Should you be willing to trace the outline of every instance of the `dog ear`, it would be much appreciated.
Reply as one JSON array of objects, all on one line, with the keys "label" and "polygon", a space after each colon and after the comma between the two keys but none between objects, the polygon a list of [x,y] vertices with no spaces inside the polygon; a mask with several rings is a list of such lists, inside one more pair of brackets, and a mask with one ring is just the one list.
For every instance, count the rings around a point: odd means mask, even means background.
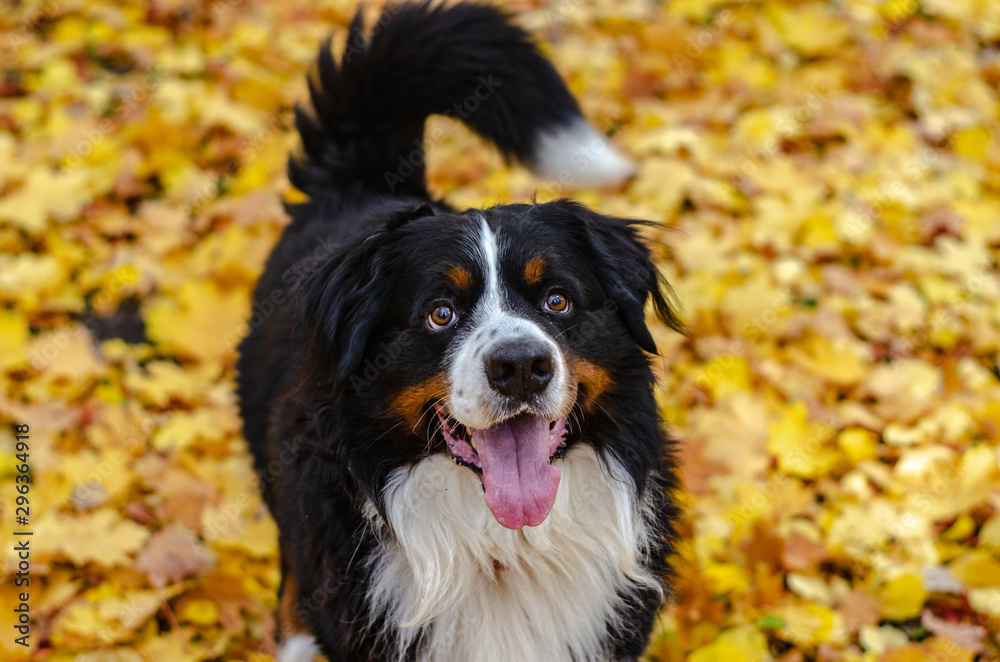
[{"label": "dog ear", "polygon": [[612,217],[599,214],[578,203],[568,200],[561,200],[554,203],[560,211],[571,216],[576,225],[575,230],[585,243],[592,270],[606,296],[614,303],[629,332],[639,347],[649,353],[656,354],[657,348],[646,324],[644,311],[647,300],[652,300],[655,314],[670,329],[684,333],[684,326],[672,308],[673,294],[668,284],[653,262],[651,251],[640,239],[637,227],[646,222]]},{"label": "dog ear", "polygon": [[394,249],[400,228],[412,219],[436,214],[430,204],[391,206],[377,211],[382,221],[380,229],[370,236],[359,239],[322,264],[305,282],[301,292],[299,310],[304,337],[302,367],[314,385],[337,393],[361,365],[369,340],[386,312],[392,289],[398,274],[398,254]]}]

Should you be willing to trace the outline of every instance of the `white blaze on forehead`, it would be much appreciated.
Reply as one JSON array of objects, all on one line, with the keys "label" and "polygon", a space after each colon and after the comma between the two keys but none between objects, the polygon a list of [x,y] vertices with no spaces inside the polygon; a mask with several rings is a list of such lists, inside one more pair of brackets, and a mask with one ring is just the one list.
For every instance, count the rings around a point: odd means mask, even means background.
[{"label": "white blaze on forehead", "polygon": [[483,273],[484,283],[483,295],[474,307],[471,320],[462,337],[457,340],[451,358],[449,408],[452,415],[460,422],[473,429],[485,429],[516,413],[504,410],[501,396],[494,391],[488,381],[485,366],[487,357],[503,344],[535,340],[549,348],[553,359],[553,378],[535,406],[535,413],[555,421],[567,415],[575,400],[576,392],[575,384],[570,378],[565,359],[553,338],[532,321],[514,314],[506,304],[501,277],[502,243],[481,214],[479,232],[476,239],[474,253]]},{"label": "white blaze on forehead", "polygon": [[478,245],[484,276],[484,294],[477,308],[480,316],[488,317],[501,312],[502,308],[502,296],[500,288],[499,265],[499,250],[496,236],[489,226],[485,218],[481,216],[480,235]]}]

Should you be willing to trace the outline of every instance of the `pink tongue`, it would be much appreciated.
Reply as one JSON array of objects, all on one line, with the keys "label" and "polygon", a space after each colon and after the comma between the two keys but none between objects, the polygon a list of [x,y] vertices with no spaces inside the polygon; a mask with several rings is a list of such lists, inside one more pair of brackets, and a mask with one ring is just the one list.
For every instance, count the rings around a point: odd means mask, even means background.
[{"label": "pink tongue", "polygon": [[537,526],[546,518],[554,502],[560,479],[560,470],[548,462],[553,449],[549,422],[543,418],[527,415],[520,415],[484,430],[471,431],[481,464],[486,504],[500,524],[511,529],[519,529],[526,525]]}]

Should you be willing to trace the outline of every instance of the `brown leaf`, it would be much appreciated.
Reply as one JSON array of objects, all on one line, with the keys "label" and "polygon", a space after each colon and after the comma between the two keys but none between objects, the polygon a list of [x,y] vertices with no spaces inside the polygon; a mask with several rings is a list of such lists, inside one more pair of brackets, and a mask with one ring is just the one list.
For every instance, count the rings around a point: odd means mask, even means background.
[{"label": "brown leaf", "polygon": [[215,553],[205,547],[193,533],[181,524],[175,523],[153,535],[146,545],[137,556],[135,568],[147,575],[154,586],[161,587],[189,576],[202,574],[214,566],[216,559]]},{"label": "brown leaf", "polygon": [[799,532],[794,532],[785,542],[782,558],[783,563],[791,571],[803,571],[810,570],[828,557],[826,548],[822,545],[811,540]]},{"label": "brown leaf", "polygon": [[880,615],[880,603],[878,599],[869,595],[858,589],[854,589],[840,600],[838,608],[843,617],[845,629],[849,632],[855,632],[863,625],[872,625],[878,622]]},{"label": "brown leaf", "polygon": [[935,616],[930,610],[926,609],[921,613],[921,625],[931,632],[941,637],[945,637],[955,644],[974,653],[979,653],[985,651],[985,646],[983,641],[988,633],[982,626],[946,620]]},{"label": "brown leaf", "polygon": [[200,533],[202,524],[202,512],[206,505],[210,503],[215,496],[217,491],[215,487],[199,480],[183,469],[170,468],[165,474],[158,488],[163,497],[160,513],[161,518],[165,521],[178,521],[192,531]]}]

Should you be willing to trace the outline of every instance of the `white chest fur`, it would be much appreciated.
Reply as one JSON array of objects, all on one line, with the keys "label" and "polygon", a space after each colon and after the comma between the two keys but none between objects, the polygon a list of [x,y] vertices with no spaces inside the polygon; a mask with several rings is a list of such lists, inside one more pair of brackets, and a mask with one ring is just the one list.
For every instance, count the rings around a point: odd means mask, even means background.
[{"label": "white chest fur", "polygon": [[424,632],[421,660],[428,662],[555,662],[565,660],[608,660],[609,652],[601,648],[608,624],[614,618],[619,592],[638,585],[659,586],[638,562],[647,540],[646,518],[629,477],[619,466],[607,471],[591,447],[578,444],[558,463],[562,476],[555,504],[541,526],[514,531],[499,526],[486,506],[478,477],[443,455],[431,456],[411,468],[394,471],[386,488],[387,513],[395,534],[373,561],[373,582],[369,597],[374,612],[387,614],[390,625],[396,628],[402,651]]}]

